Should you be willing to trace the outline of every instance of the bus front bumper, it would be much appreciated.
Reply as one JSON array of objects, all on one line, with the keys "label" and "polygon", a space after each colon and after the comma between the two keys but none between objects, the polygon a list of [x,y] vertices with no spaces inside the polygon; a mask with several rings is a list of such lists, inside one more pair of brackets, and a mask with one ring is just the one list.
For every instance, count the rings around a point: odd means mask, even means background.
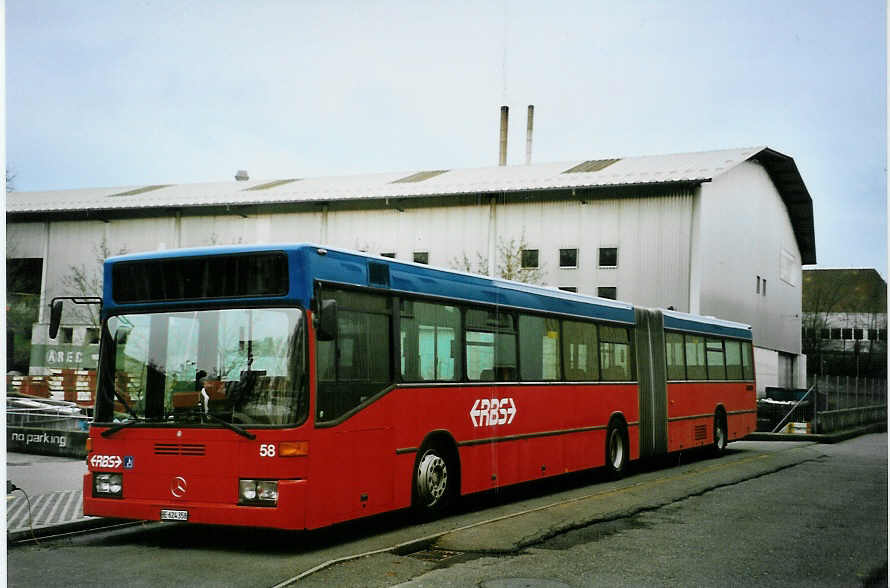
[{"label": "bus front bumper", "polygon": [[156,521],[186,522],[200,524],[264,527],[288,530],[305,530],[305,507],[307,480],[280,480],[278,486],[278,500],[275,506],[255,506],[169,499],[148,499],[92,497],[92,473],[86,473],[83,482],[83,514],[87,516]]}]

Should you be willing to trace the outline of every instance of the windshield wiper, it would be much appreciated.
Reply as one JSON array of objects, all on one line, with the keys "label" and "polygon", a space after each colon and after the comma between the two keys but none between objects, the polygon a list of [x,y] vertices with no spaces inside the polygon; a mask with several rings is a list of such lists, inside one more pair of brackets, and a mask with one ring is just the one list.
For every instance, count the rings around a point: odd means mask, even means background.
[{"label": "windshield wiper", "polygon": [[135,418],[117,423],[101,433],[102,437],[108,437],[120,430],[137,424],[145,422],[145,420],[137,417]]},{"label": "windshield wiper", "polygon": [[235,424],[221,418],[210,412],[203,414],[209,419],[251,440],[255,439],[256,435]]}]

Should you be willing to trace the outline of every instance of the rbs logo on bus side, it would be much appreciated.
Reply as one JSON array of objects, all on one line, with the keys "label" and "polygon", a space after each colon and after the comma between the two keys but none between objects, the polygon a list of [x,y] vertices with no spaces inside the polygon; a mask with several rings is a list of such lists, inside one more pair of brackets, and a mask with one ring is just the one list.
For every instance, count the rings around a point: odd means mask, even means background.
[{"label": "rbs logo on bus side", "polygon": [[515,416],[517,411],[516,407],[512,398],[490,399],[485,398],[481,399],[477,399],[469,413],[474,426],[475,427],[499,425],[511,423]]}]

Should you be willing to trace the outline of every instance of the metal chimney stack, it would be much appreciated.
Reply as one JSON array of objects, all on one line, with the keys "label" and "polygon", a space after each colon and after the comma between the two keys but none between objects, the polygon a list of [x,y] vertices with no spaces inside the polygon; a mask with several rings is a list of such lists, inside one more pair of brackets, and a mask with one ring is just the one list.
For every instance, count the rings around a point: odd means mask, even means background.
[{"label": "metal chimney stack", "polygon": [[534,109],[534,105],[528,105],[527,128],[526,151],[526,165],[531,165],[532,141],[533,129]]},{"label": "metal chimney stack", "polygon": [[506,166],[507,148],[508,111],[510,107],[506,106],[501,106],[500,129],[500,141],[499,162],[499,166]]}]

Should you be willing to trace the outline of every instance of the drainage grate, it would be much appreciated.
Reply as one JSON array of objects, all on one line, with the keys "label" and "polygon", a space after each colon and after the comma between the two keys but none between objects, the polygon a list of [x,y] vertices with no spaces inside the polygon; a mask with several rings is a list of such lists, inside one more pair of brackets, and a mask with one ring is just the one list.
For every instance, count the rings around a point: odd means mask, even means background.
[{"label": "drainage grate", "polygon": [[441,562],[463,554],[463,552],[453,551],[431,548],[407,554],[410,557],[424,561],[437,562]]}]

